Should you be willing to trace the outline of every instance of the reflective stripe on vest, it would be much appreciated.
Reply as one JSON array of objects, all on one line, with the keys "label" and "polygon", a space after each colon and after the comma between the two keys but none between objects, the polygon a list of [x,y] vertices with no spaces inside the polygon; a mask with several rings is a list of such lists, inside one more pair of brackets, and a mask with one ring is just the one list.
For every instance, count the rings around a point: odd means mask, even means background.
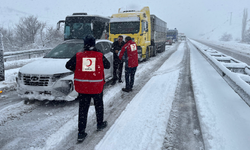
[{"label": "reflective stripe on vest", "polygon": [[74,79],[75,81],[84,82],[102,82],[103,80],[104,79],[98,80],[84,80],[78,79]]}]

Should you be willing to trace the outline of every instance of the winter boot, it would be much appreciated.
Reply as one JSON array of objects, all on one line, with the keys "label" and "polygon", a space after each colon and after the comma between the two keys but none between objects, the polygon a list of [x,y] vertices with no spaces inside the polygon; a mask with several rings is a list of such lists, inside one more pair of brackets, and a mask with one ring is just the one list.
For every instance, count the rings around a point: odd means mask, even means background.
[{"label": "winter boot", "polygon": [[122,91],[126,92],[130,92],[130,89],[124,88],[122,88]]},{"label": "winter boot", "polygon": [[104,121],[102,124],[98,125],[97,126],[97,131],[100,131],[107,127],[107,123],[108,125],[107,121]]},{"label": "winter boot", "polygon": [[112,81],[111,85],[115,85],[116,83],[116,79],[112,79],[114,80]]},{"label": "winter boot", "polygon": [[83,142],[85,139],[87,135],[87,133],[83,132],[85,133],[78,133],[78,137],[77,141],[79,142]]}]

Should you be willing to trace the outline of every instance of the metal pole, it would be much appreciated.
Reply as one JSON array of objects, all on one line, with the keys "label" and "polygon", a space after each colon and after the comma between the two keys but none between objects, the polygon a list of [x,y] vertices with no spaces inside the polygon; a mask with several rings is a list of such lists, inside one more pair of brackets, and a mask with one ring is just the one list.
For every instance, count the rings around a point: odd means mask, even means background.
[{"label": "metal pole", "polygon": [[0,32],[0,81],[4,81],[5,80],[4,65],[4,61],[3,56],[4,58],[3,50],[4,52],[3,41],[3,36]]}]

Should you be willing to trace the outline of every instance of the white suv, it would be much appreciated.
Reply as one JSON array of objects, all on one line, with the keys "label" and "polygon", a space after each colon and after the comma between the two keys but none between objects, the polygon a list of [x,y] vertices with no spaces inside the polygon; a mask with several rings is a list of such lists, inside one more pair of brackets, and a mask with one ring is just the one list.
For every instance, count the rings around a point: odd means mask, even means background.
[{"label": "white suv", "polygon": [[[66,62],[78,52],[82,51],[84,44],[83,40],[69,40],[60,44],[53,49],[48,53],[41,59],[28,64],[22,67],[19,71],[17,79],[17,91],[19,95],[23,98],[27,98],[31,100],[33,99],[40,100],[61,100],[72,101],[77,97],[78,93],[74,89],[74,82],[73,76],[74,78],[74,73],[67,69],[65,67]],[[104,69],[106,81],[112,79],[113,63],[113,55],[110,51],[112,44],[112,42],[108,40],[96,40],[96,48],[100,50],[110,62],[110,69]]]}]

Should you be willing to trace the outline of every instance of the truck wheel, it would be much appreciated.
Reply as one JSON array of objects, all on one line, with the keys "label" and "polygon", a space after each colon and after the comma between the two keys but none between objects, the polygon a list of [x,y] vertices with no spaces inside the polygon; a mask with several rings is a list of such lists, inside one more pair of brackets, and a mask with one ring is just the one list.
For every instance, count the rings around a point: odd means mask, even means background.
[{"label": "truck wheel", "polygon": [[161,45],[160,49],[160,53],[164,52],[163,51],[163,47]]},{"label": "truck wheel", "polygon": [[165,52],[165,45],[163,45],[162,50],[162,52]]},{"label": "truck wheel", "polygon": [[153,48],[153,54],[154,52],[153,56],[156,56],[157,55],[157,51],[154,45]]},{"label": "truck wheel", "polygon": [[149,58],[149,48],[147,46],[146,53],[146,60],[150,59]]}]

